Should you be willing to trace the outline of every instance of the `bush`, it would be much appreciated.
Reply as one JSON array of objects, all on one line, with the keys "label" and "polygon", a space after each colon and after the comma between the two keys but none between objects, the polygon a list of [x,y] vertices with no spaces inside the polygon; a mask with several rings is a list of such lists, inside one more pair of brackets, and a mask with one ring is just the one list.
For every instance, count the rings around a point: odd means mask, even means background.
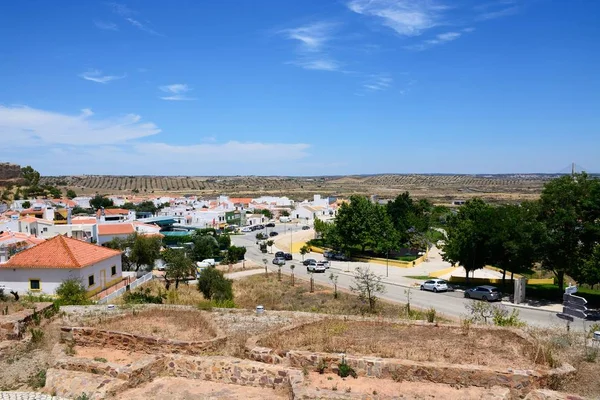
[{"label": "bush", "polygon": [[142,304],[146,303],[155,304],[162,304],[164,299],[166,298],[166,294],[160,292],[156,295],[152,295],[150,287],[144,289],[140,288],[136,291],[132,291],[128,292],[124,295],[124,299],[125,303],[132,304]]},{"label": "bush", "polygon": [[519,318],[519,311],[513,308],[509,315],[508,310],[504,307],[498,306],[494,306],[493,311],[493,318],[494,324],[498,326],[511,327],[520,327],[525,324]]},{"label": "bush", "polygon": [[44,331],[40,329],[34,328],[33,327],[30,331],[32,336],[31,338],[31,342],[35,344],[39,343],[43,340],[44,336]]},{"label": "bush", "polygon": [[57,303],[60,305],[84,305],[92,303],[87,299],[87,292],[83,284],[80,280],[76,279],[68,279],[63,281],[56,290],[56,294],[58,297]]},{"label": "bush", "polygon": [[352,378],[357,378],[357,374],[356,374],[355,370],[346,363],[345,359],[341,359],[343,360],[338,364],[338,375],[343,378],[350,376],[354,377]]},{"label": "bush", "polygon": [[222,272],[212,267],[210,268],[205,268],[198,277],[198,289],[204,296],[208,300],[222,301],[227,300],[233,300],[233,295],[232,280],[225,278]]},{"label": "bush", "polygon": [[28,378],[27,382],[28,386],[29,386],[34,389],[38,389],[44,387],[46,383],[46,370],[42,369],[33,375]]},{"label": "bush", "polygon": [[432,323],[435,322],[436,314],[436,309],[434,308],[430,308],[425,312],[428,323]]}]

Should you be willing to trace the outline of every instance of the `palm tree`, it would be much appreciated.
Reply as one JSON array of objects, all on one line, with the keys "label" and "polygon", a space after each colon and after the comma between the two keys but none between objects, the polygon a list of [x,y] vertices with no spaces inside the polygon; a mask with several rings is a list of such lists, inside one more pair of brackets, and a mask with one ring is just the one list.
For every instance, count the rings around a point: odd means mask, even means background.
[{"label": "palm tree", "polygon": [[270,249],[270,253],[272,253],[272,246],[274,245],[274,241],[272,240],[268,240],[267,239],[266,244]]}]

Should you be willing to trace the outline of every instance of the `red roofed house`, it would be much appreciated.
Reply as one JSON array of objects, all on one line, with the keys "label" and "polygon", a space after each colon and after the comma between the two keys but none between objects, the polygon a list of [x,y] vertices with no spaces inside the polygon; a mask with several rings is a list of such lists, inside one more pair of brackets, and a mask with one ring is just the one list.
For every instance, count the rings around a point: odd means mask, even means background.
[{"label": "red roofed house", "polygon": [[98,224],[97,228],[98,230],[98,244],[101,245],[111,241],[112,239],[117,238],[125,239],[130,235],[136,232],[136,231],[132,223],[105,223],[101,224]]},{"label": "red roofed house", "polygon": [[122,277],[121,252],[59,235],[40,244],[20,252],[13,256],[6,263],[0,263],[0,282],[6,286],[21,293],[31,292],[35,293],[54,294],[56,289],[64,280],[72,278],[81,280],[90,295],[94,294],[121,281]]}]

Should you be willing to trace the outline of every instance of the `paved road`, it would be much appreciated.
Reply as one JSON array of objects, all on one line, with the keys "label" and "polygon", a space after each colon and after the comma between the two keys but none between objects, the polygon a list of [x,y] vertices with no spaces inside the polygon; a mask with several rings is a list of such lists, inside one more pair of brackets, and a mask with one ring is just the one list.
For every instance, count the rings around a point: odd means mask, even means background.
[{"label": "paved road", "polygon": [[[466,315],[465,305],[474,300],[465,299],[462,292],[435,293],[429,292],[422,292],[417,288],[410,288],[411,304],[424,309],[432,307],[441,313],[453,318],[460,318]],[[408,269],[403,269],[395,267],[389,267],[389,277],[385,279],[386,265],[373,265],[369,266],[379,274],[384,276],[385,292],[380,298],[395,302],[406,303],[409,289],[415,281],[407,278],[407,274],[419,274]],[[320,284],[332,286],[329,277],[331,271],[339,274],[338,285],[341,288],[349,289],[353,280],[352,273],[356,266],[366,266],[366,263],[344,262],[334,262],[326,274],[314,274],[314,280]],[[565,322],[557,318],[554,312],[537,309],[517,307],[506,305],[509,309],[517,308],[520,314],[520,318],[529,324],[544,327],[565,327]],[[273,254],[262,254],[256,244],[255,236],[257,232],[253,232],[242,236],[231,236],[234,245],[247,247],[246,258],[261,264],[263,259],[267,259],[269,269],[274,271],[278,268],[272,264]],[[296,276],[300,278],[309,279],[309,275],[303,265],[299,254],[294,254],[294,261],[288,261],[281,272],[290,273],[289,265],[294,264]],[[590,324],[589,322],[579,322],[572,325],[573,329],[582,329]],[[275,230],[282,231],[283,227],[276,226]],[[314,258],[321,259],[321,255]]]}]

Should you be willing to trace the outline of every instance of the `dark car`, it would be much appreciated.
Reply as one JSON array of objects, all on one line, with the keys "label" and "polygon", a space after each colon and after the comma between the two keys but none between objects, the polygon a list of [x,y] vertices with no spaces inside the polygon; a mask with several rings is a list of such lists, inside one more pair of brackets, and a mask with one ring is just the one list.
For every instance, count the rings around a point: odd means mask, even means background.
[{"label": "dark car", "polygon": [[340,261],[348,261],[349,259],[342,253],[335,253],[333,256],[334,259]]},{"label": "dark car", "polygon": [[278,258],[285,258],[285,253],[282,251],[278,251],[275,253],[275,257]]},{"label": "dark car", "polygon": [[326,250],[323,254],[324,257],[327,258],[333,258],[334,256],[334,252],[330,251],[331,250]]},{"label": "dark car", "polygon": [[487,285],[482,285],[484,286],[479,286],[465,290],[464,295],[465,298],[469,298],[478,299],[485,301],[500,301],[502,298],[501,294],[496,287]]},{"label": "dark car", "polygon": [[268,236],[273,237],[278,235],[278,232],[273,231],[268,234],[270,235]]},{"label": "dark car", "polygon": [[292,260],[293,258],[291,253],[285,253],[284,256],[285,260]]},{"label": "dark car", "polygon": [[265,227],[264,225],[260,224],[258,225],[256,225],[256,229],[264,229]]},{"label": "dark car", "polygon": [[275,223],[271,222],[269,223],[268,223],[264,226],[269,227],[275,227]]},{"label": "dark car", "polygon": [[315,264],[318,262],[314,259],[307,259],[303,261],[303,265],[307,266],[310,265]]},{"label": "dark car", "polygon": [[306,230],[310,229],[310,227],[306,225],[302,227],[302,230]]}]

